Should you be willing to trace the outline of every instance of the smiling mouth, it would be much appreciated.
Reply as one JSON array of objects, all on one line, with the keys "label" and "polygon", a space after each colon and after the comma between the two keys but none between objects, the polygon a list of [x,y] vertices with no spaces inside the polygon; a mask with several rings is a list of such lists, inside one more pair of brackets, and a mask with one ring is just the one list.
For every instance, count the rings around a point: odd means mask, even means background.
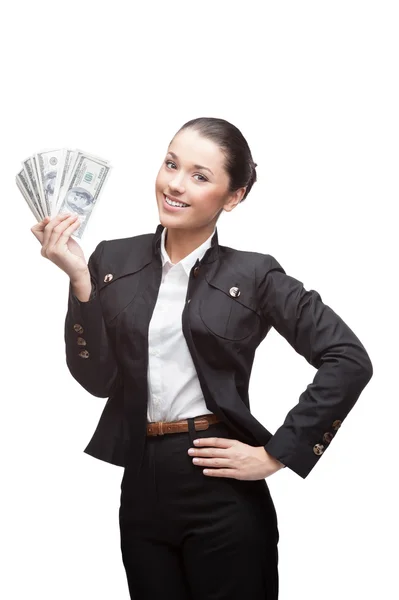
[{"label": "smiling mouth", "polygon": [[170,199],[164,194],[164,199],[166,203],[170,206],[177,208],[184,208],[189,207],[189,205],[185,203],[179,201],[175,201]]}]

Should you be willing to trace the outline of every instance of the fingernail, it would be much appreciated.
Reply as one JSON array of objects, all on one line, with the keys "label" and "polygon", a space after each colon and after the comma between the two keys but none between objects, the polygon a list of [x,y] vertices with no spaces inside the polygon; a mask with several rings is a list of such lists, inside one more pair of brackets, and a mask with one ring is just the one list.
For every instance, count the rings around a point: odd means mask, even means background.
[{"label": "fingernail", "polygon": [[197,438],[195,441],[194,439],[194,444],[199,444],[199,440]]}]

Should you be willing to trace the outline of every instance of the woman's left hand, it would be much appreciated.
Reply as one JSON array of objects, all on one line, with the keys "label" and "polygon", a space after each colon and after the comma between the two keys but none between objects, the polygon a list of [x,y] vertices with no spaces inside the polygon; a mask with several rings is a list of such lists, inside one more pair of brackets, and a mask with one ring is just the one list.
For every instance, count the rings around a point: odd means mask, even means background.
[{"label": "woman's left hand", "polygon": [[219,477],[227,477],[242,480],[254,480],[263,479],[274,473],[285,466],[279,461],[268,453],[263,446],[257,447],[251,446],[236,440],[217,437],[207,437],[205,438],[200,438],[194,448],[188,449],[188,454],[194,458],[192,463],[201,467],[207,467],[203,471],[205,475]]}]

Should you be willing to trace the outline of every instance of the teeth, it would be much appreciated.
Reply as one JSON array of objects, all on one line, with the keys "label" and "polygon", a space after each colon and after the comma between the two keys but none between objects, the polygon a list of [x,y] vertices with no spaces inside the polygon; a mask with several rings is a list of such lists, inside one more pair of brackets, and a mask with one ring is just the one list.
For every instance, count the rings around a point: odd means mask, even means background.
[{"label": "teeth", "polygon": [[182,203],[176,202],[169,199],[165,196],[165,199],[168,204],[172,206],[181,207],[186,207],[189,205]]}]

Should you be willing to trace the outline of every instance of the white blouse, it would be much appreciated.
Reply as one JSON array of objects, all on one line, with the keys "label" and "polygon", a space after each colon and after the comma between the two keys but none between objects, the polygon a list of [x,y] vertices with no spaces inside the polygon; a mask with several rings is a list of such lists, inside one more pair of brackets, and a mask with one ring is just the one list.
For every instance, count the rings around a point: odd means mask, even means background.
[{"label": "white blouse", "polygon": [[147,377],[148,389],[147,421],[173,421],[210,413],[206,406],[195,368],[182,329],[182,313],[185,303],[190,272],[197,259],[201,259],[210,246],[215,230],[206,241],[178,263],[172,263],[165,249],[165,240],[167,228],[165,226],[161,235],[162,279],[154,311],[150,322],[148,335],[149,357]]}]

